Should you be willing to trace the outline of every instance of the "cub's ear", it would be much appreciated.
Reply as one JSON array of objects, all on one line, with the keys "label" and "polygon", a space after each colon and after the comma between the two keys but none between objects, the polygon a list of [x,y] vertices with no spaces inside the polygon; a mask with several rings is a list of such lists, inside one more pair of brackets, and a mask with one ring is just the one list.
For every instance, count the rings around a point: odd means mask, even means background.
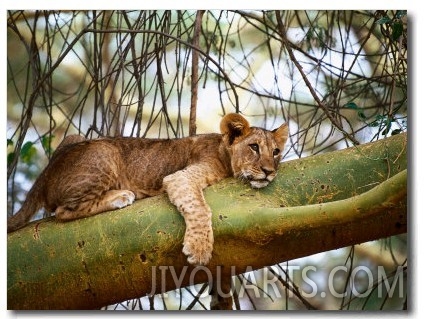
[{"label": "cub's ear", "polygon": [[239,114],[235,113],[231,113],[224,116],[221,121],[220,125],[220,129],[221,133],[229,144],[230,146],[237,137],[243,137],[250,133],[250,126],[248,122],[244,117]]},{"label": "cub's ear", "polygon": [[288,132],[289,132],[287,123],[285,123],[278,127],[278,128],[273,130],[272,133],[276,142],[281,149],[283,150],[284,147],[288,137]]}]

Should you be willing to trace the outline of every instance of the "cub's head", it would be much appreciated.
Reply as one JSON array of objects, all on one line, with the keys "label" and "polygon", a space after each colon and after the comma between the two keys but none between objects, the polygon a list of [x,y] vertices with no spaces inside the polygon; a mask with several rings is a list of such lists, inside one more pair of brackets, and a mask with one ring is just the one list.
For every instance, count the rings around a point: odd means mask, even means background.
[{"label": "cub's head", "polygon": [[248,121],[239,114],[232,113],[223,117],[220,125],[220,129],[223,136],[223,142],[227,149],[230,155],[232,169],[235,177],[249,181],[253,188],[261,188],[266,186],[273,180],[277,173],[278,166],[283,152],[288,135],[288,125],[285,123],[275,130],[271,131],[255,127],[250,127]]}]

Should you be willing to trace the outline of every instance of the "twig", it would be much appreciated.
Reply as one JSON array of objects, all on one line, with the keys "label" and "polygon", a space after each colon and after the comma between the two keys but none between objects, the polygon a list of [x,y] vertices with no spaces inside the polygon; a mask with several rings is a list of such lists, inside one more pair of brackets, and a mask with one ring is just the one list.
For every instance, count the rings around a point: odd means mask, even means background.
[{"label": "twig", "polygon": [[[289,290],[299,299],[308,310],[319,310],[314,306],[301,295],[299,287],[294,283],[290,277],[288,272],[286,271],[281,267],[279,268],[284,272],[286,276],[286,280],[285,280],[278,274],[273,270],[273,267],[269,267],[269,271],[275,276],[276,276],[283,285],[287,291],[288,290]],[[288,292],[286,291],[286,299],[287,297]]]},{"label": "twig", "polygon": [[301,75],[312,96],[315,100],[317,104],[323,111],[328,118],[336,128],[344,134],[344,136],[354,143],[356,145],[360,144],[355,138],[343,129],[341,124],[333,115],[329,109],[319,98],[307,77],[302,67],[297,60],[292,50],[286,37],[286,30],[281,18],[279,11],[276,11],[276,17],[278,25],[280,35],[282,39],[282,42],[287,51],[289,55],[291,60],[297,68]]},{"label": "twig", "polygon": [[198,67],[199,53],[195,48],[199,47],[199,43],[200,35],[201,31],[202,17],[204,13],[204,10],[198,10],[196,16],[194,31],[193,44],[194,48],[192,50],[192,63],[191,86],[191,102],[189,124],[189,136],[192,136],[196,134],[196,113],[198,94],[198,77],[199,79]]},{"label": "twig", "polygon": [[161,100],[162,106],[162,110],[166,118],[167,125],[168,125],[173,132],[173,133],[176,138],[177,134],[175,129],[173,125],[168,114],[168,110],[166,101],[167,101],[166,95],[165,93],[163,76],[162,71],[161,61],[161,57],[159,53],[160,49],[157,42],[155,42],[155,46],[156,60],[157,70],[156,75],[157,73],[158,86],[160,90]]},{"label": "twig", "polygon": [[198,303],[202,306],[204,310],[208,310],[207,309],[205,306],[199,299],[204,292],[207,288],[209,284],[208,283],[204,283],[201,287],[196,296],[194,295],[188,287],[184,288],[195,298],[193,300],[188,306],[186,310],[190,310],[194,307],[196,303]]},{"label": "twig", "polygon": [[235,99],[235,108],[238,109],[239,107],[239,101],[238,94],[235,89],[235,83],[230,79],[228,75],[219,63],[215,59],[198,47],[196,47],[188,42],[164,32],[152,30],[133,30],[123,29],[105,30],[91,29],[87,29],[83,31],[86,33],[127,33],[131,34],[135,33],[148,34],[154,34],[163,36],[167,38],[173,39],[173,40],[191,48],[197,51],[204,56],[217,67],[222,74],[225,80],[229,83]]}]

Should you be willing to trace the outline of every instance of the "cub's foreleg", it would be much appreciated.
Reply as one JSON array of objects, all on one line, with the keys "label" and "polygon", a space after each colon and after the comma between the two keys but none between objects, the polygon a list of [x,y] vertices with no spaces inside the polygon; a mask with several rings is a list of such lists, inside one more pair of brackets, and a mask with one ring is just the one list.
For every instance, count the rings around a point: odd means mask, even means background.
[{"label": "cub's foreleg", "polygon": [[205,265],[210,261],[212,254],[214,238],[213,239],[212,220],[211,222],[212,213],[204,198],[202,190],[206,187],[221,179],[218,172],[215,174],[211,174],[212,166],[205,164],[195,164],[165,177],[163,181],[163,185],[168,195],[170,200],[178,209],[182,215],[186,224],[186,228],[183,245],[183,253],[188,256],[188,263],[193,264]]}]

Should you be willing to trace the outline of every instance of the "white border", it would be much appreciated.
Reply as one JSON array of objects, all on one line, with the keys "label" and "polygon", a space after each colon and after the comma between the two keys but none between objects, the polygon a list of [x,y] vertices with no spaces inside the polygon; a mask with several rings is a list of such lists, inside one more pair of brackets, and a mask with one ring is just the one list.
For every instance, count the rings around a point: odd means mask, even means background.
[{"label": "white border", "polygon": [[[410,309],[407,313],[399,316],[419,318],[427,314],[426,290],[428,270],[419,271],[423,263],[427,265],[425,257],[429,254],[421,249],[428,241],[427,218],[429,210],[422,200],[428,197],[428,186],[424,184],[428,180],[428,153],[429,103],[427,83],[429,52],[427,37],[428,21],[427,12],[421,5],[422,1],[377,0],[345,1],[337,1],[325,0],[315,2],[314,0],[283,1],[245,1],[239,0],[199,2],[195,1],[160,0],[152,2],[144,1],[139,3],[135,1],[86,1],[77,0],[68,2],[61,1],[45,0],[38,3],[18,0],[1,0],[0,5],[0,31],[2,35],[0,43],[1,60],[3,74],[0,78],[2,96],[4,103],[0,110],[6,125],[7,114],[6,107],[7,103],[6,88],[6,26],[7,17],[6,10],[11,9],[135,9],[141,7],[145,9],[244,9],[339,9],[343,10],[356,9],[408,9],[409,25],[408,51],[409,65],[409,148],[410,188],[409,225],[410,229],[409,254],[409,279],[411,283],[408,297]],[[1,242],[4,257],[1,262],[3,273],[1,277],[3,290],[6,290],[6,251],[6,220],[4,216],[3,230],[4,238]],[[4,198],[3,202],[6,207],[6,154],[2,154],[0,168],[2,174],[1,193]],[[70,312],[64,315],[68,318],[79,318],[83,315],[102,318],[110,314],[102,313],[83,313]],[[0,309],[4,311],[3,318],[14,318],[16,314],[5,310],[7,308],[6,299],[7,291],[2,294]],[[386,313],[378,312],[376,313],[362,313],[367,317],[377,317]],[[0,139],[6,147],[6,130],[2,129]],[[38,314],[26,313],[20,313],[19,317],[30,317],[37,318]],[[330,312],[328,317],[348,315],[343,312]],[[59,317],[58,313],[44,313],[40,317]],[[259,316],[256,311],[245,315]],[[273,316],[286,315],[282,313],[272,313]],[[386,315],[398,317],[395,312]],[[162,316],[169,315],[169,312],[162,312]],[[145,317],[150,315],[149,311],[144,313]],[[272,315],[264,311],[263,316]],[[316,316],[325,315],[319,311]],[[359,315],[353,312],[353,316]]]}]

